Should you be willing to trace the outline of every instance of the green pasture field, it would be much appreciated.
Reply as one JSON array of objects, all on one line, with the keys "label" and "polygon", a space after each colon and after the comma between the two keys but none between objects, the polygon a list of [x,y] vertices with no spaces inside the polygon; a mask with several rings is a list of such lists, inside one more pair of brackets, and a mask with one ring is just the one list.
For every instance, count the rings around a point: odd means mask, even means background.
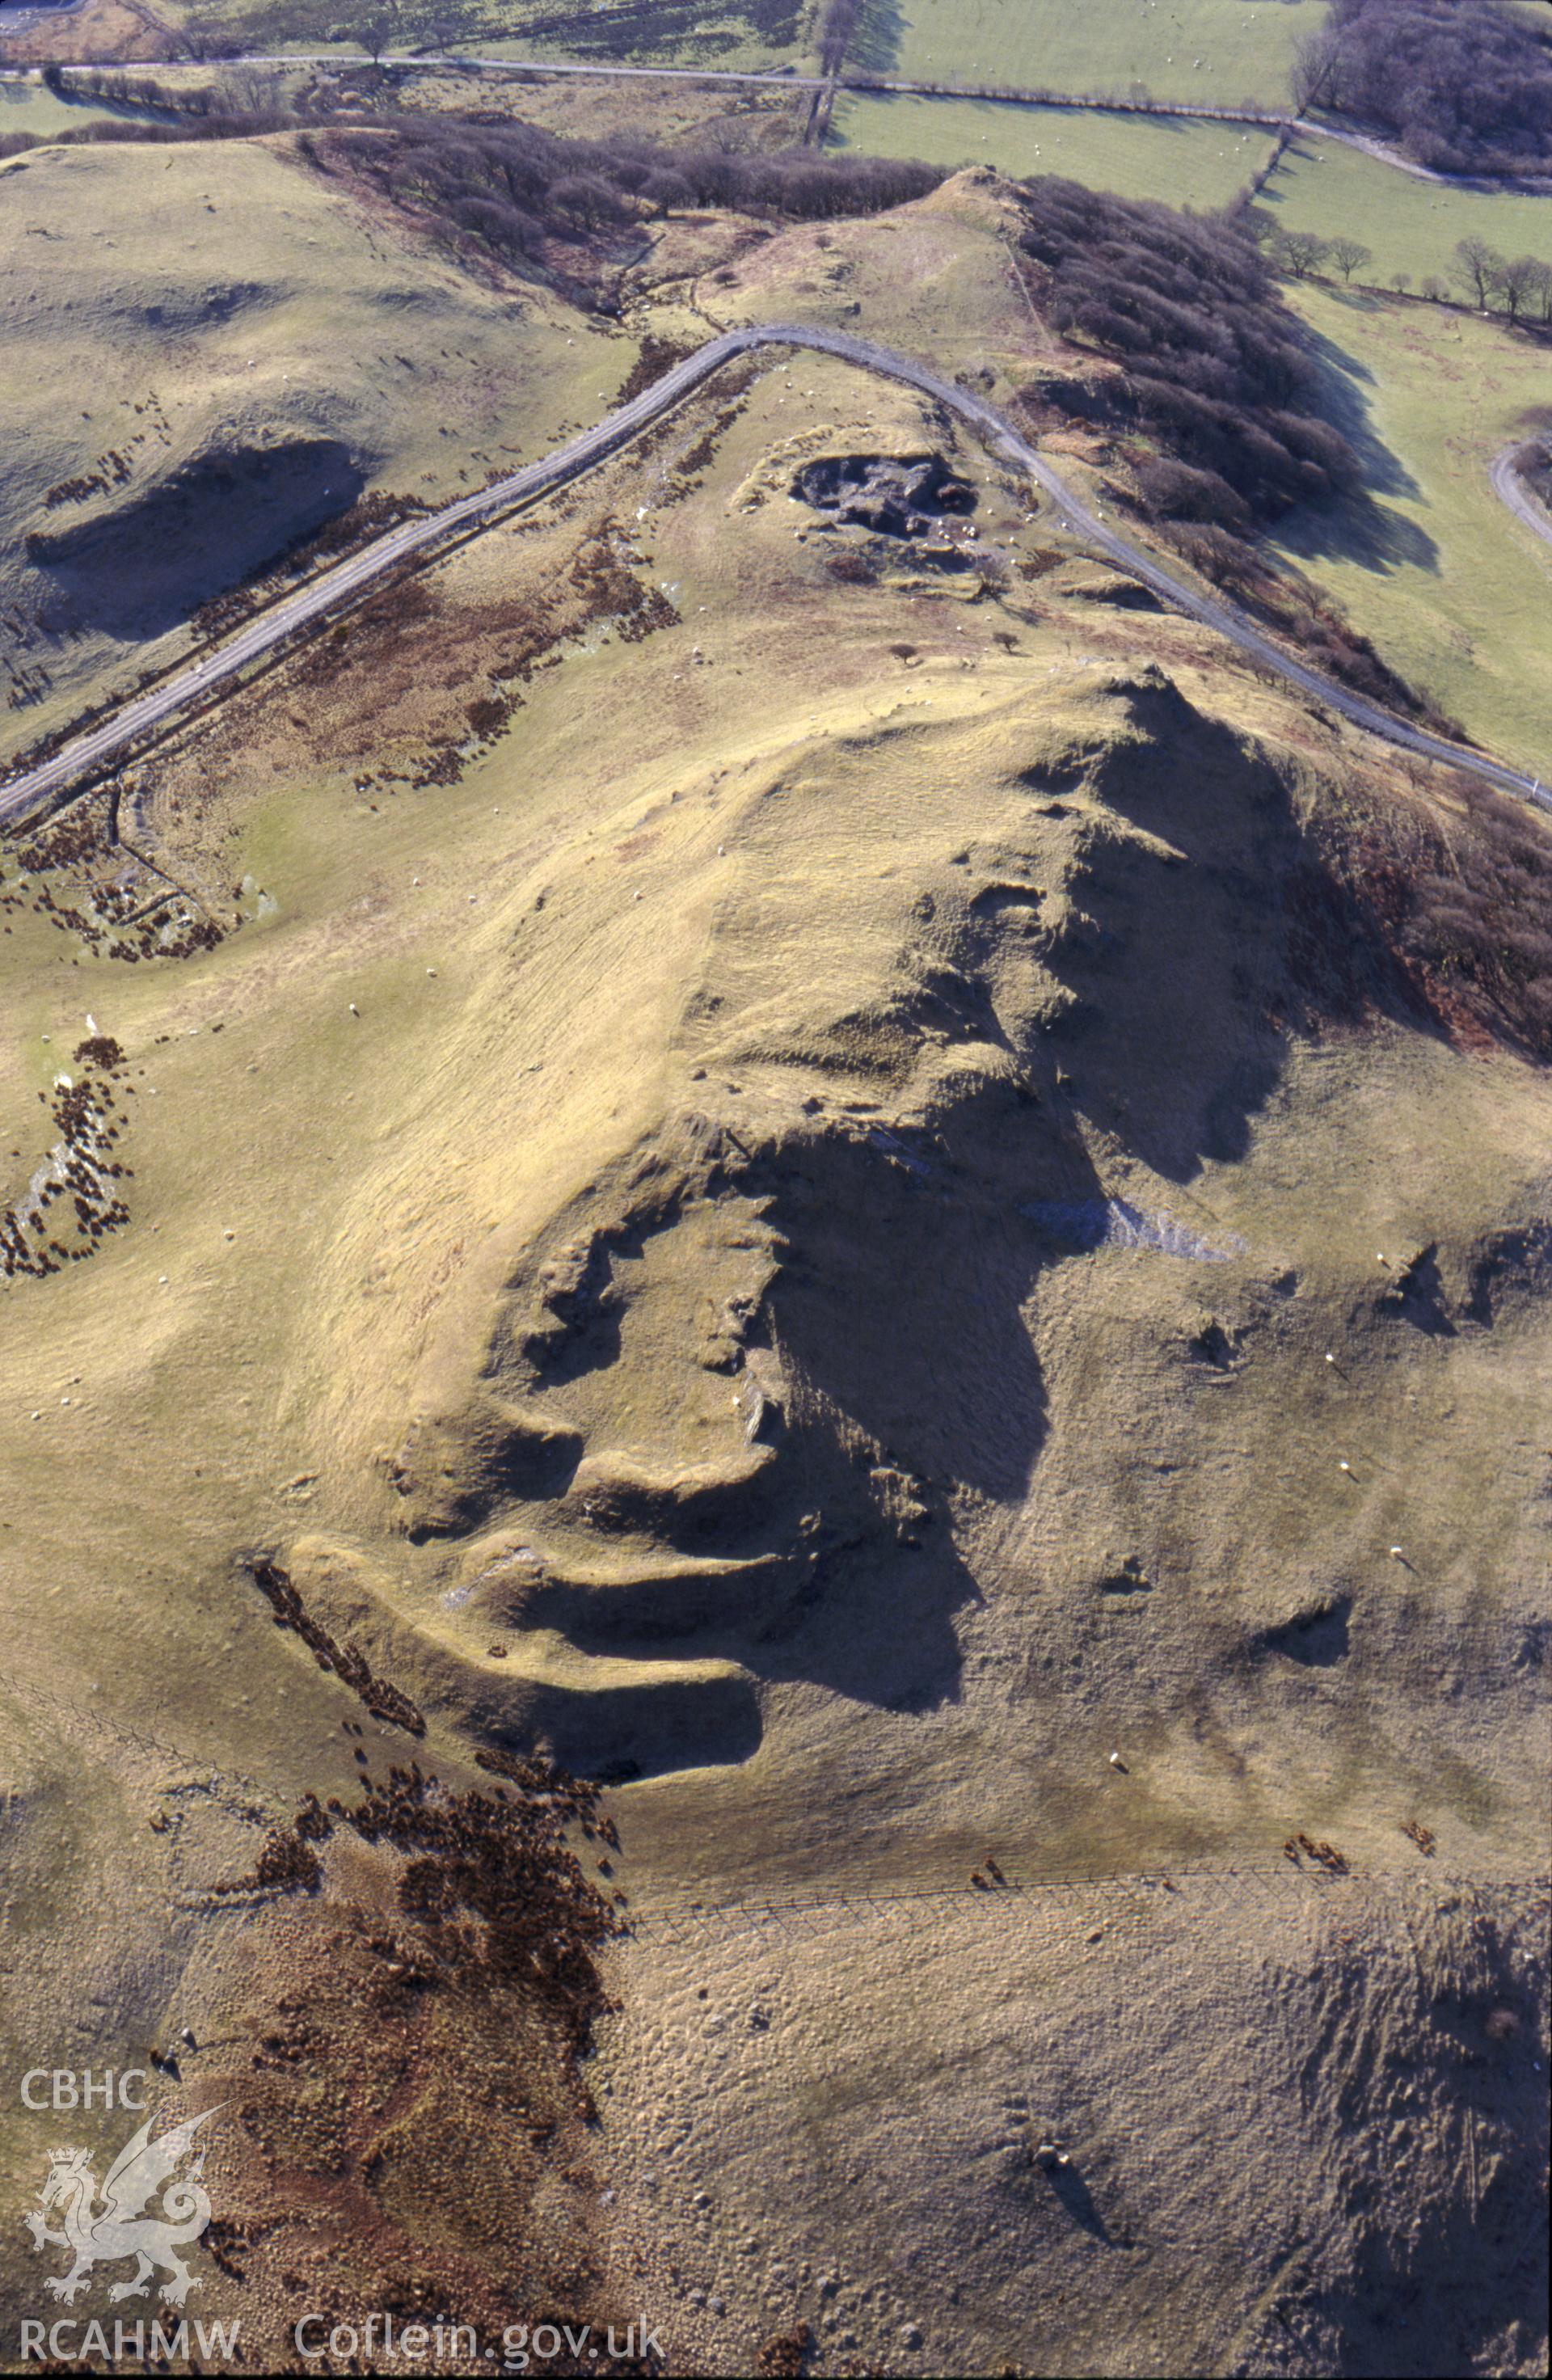
[{"label": "green pasture field", "polygon": [[1053,173],[1131,198],[1157,198],[1181,207],[1215,208],[1228,203],[1269,157],[1271,136],[1236,127],[964,100],[872,97],[845,100],[837,104],[832,128],[833,145],[885,156],[915,157],[951,167],[980,163],[1013,177]]},{"label": "green pasture field", "polygon": [[59,98],[38,82],[0,79],[0,138],[24,132],[41,140],[54,140],[60,134],[105,117],[128,115],[132,111],[89,102],[71,102]]},{"label": "green pasture field", "polygon": [[1336,140],[1307,139],[1288,149],[1260,196],[1260,203],[1288,228],[1331,237],[1346,233],[1364,241],[1375,254],[1365,277],[1386,284],[1403,272],[1415,285],[1431,274],[1449,279],[1455,245],[1465,237],[1481,237],[1507,255],[1539,254],[1552,261],[1552,198],[1458,188],[1408,172]]},{"label": "green pasture field", "polygon": [[1122,91],[1139,80],[1158,99],[1232,106],[1248,98],[1264,107],[1286,105],[1293,48],[1300,37],[1322,29],[1327,13],[1321,0],[906,0],[906,6],[870,12],[850,55],[850,62],[915,80],[960,79],[1075,92]]},{"label": "green pasture field", "polygon": [[[1013,177],[1052,172],[1132,198],[1154,198],[1201,211],[1227,204],[1268,161],[1268,139],[1242,128],[979,101],[870,97],[842,100],[836,107],[831,139],[837,146],[890,156],[915,156],[940,164],[984,164]],[[1457,243],[1475,235],[1508,255],[1538,254],[1552,261],[1552,198],[1459,188],[1406,171],[1335,140],[1309,137],[1290,147],[1259,193],[1257,204],[1281,227],[1331,237],[1350,233],[1374,251],[1362,277],[1388,288],[1400,274],[1415,289],[1431,274],[1449,282]]]},{"label": "green pasture field", "polygon": [[1497,454],[1533,426],[1527,417],[1552,405],[1552,349],[1478,317],[1403,299],[1306,285],[1292,290],[1292,302],[1317,339],[1330,375],[1331,410],[1364,455],[1370,492],[1365,502],[1289,516],[1269,543],[1332,594],[1393,666],[1433,696],[1487,747],[1522,765],[1552,776],[1552,551],[1510,514],[1492,491],[1488,471]]}]

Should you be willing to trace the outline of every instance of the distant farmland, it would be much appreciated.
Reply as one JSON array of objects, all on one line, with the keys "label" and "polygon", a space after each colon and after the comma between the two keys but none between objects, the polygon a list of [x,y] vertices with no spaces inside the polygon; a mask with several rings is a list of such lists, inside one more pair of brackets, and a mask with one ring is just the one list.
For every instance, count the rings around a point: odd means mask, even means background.
[{"label": "distant farmland", "polygon": [[1269,158],[1273,136],[1237,126],[1094,112],[1026,107],[990,102],[879,97],[843,100],[835,109],[831,136],[837,143],[883,156],[916,157],[939,164],[987,164],[1010,176],[1055,173],[1132,198],[1158,198],[1177,205],[1208,208],[1227,204]]},{"label": "distant farmland", "polygon": [[1122,91],[1141,80],[1157,98],[1223,105],[1251,98],[1263,106],[1282,106],[1289,96],[1289,69],[1297,40],[1321,29],[1328,14],[1322,0],[909,0],[888,34],[871,32],[867,19],[850,52],[850,64],[915,80],[962,79],[1066,92]]}]

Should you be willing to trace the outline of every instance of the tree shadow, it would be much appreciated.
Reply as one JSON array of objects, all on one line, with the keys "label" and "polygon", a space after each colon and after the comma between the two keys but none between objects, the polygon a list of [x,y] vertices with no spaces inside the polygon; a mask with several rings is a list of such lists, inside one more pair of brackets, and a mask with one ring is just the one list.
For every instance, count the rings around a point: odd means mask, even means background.
[{"label": "tree shadow", "polygon": [[[1314,362],[1318,388],[1318,411],[1342,434],[1358,457],[1364,483],[1358,492],[1294,510],[1276,524],[1275,537],[1281,550],[1311,559],[1348,560],[1377,574],[1410,566],[1438,575],[1438,545],[1419,522],[1392,507],[1401,500],[1423,500],[1425,490],[1374,428],[1365,383],[1372,387],[1375,376],[1360,359],[1306,322],[1303,342]],[[1339,301],[1359,311],[1370,311],[1379,302],[1354,293],[1337,293]]]},{"label": "tree shadow", "polygon": [[898,69],[905,22],[899,0],[864,0],[857,27],[847,48],[845,68],[870,74],[893,75]]}]

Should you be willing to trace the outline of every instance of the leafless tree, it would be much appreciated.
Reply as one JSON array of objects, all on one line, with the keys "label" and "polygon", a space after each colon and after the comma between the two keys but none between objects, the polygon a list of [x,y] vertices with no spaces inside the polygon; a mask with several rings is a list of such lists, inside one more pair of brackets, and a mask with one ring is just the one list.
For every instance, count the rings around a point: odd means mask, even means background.
[{"label": "leafless tree", "polygon": [[1552,325],[1552,263],[1538,259],[1535,262],[1534,276],[1529,287],[1529,297],[1536,305],[1541,322]]},{"label": "leafless tree", "polygon": [[1372,251],[1361,242],[1344,235],[1332,241],[1329,248],[1330,259],[1341,273],[1345,283],[1350,283],[1353,272],[1371,264],[1373,261]]},{"label": "leafless tree", "polygon": [[1330,254],[1328,243],[1318,236],[1307,232],[1283,231],[1276,241],[1273,253],[1276,263],[1301,280],[1315,276]]},{"label": "leafless tree", "polygon": [[396,10],[373,11],[362,18],[351,29],[350,37],[364,49],[374,65],[380,65],[397,30]]},{"label": "leafless tree", "polygon": [[233,66],[221,77],[219,88],[222,97],[235,115],[261,116],[276,113],[283,103],[282,87],[275,70],[256,65]]},{"label": "leafless tree", "polygon": [[1491,285],[1492,294],[1500,300],[1512,324],[1518,322],[1522,313],[1534,304],[1539,294],[1542,275],[1546,270],[1539,259],[1526,255],[1499,263]]},{"label": "leafless tree", "polygon": [[195,63],[239,57],[249,45],[242,37],[227,27],[216,23],[208,26],[190,24],[181,28],[174,37],[183,55]]},{"label": "leafless tree", "polygon": [[1304,34],[1295,43],[1290,72],[1290,93],[1294,111],[1301,114],[1325,98],[1334,79],[1339,55],[1338,45],[1327,32]]},{"label": "leafless tree", "polygon": [[562,176],[550,186],[550,197],[554,205],[575,223],[588,226],[619,216],[623,211],[619,199],[601,177],[595,174],[583,173]]},{"label": "leafless tree", "polygon": [[828,0],[818,30],[820,70],[827,77],[838,77],[843,70],[848,51],[862,14],[862,0]]},{"label": "leafless tree", "polygon": [[1497,275],[1503,264],[1502,257],[1479,237],[1472,236],[1460,241],[1454,250],[1457,274],[1473,293],[1478,309],[1487,310]]}]

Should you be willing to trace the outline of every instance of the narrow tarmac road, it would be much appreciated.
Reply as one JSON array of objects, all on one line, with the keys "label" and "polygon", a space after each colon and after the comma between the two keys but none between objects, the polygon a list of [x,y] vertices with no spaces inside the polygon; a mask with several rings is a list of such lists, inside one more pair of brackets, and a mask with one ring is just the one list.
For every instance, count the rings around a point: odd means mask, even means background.
[{"label": "narrow tarmac road", "polygon": [[801,348],[824,353],[918,390],[968,424],[996,458],[1034,480],[1055,503],[1062,527],[1143,583],[1173,607],[1214,629],[1289,683],[1365,730],[1421,758],[1464,770],[1497,789],[1552,808],[1541,780],[1414,727],[1336,684],[1282,649],[1226,601],[1198,589],[1114,532],[991,405],[910,358],[840,332],[770,322],[729,331],[704,345],[629,401],[550,455],[434,513],[404,523],[254,617],[238,631],[65,743],[52,756],[0,783],[0,827],[13,827],[169,719],[202,699],[311,623],[339,609],[394,566],[462,531],[537,500],[615,453],[734,357],[763,346]]},{"label": "narrow tarmac road", "polygon": [[1495,493],[1539,538],[1552,545],[1552,516],[1534,495],[1521,474],[1516,459],[1523,450],[1522,442],[1501,451],[1491,467],[1491,481]]}]

